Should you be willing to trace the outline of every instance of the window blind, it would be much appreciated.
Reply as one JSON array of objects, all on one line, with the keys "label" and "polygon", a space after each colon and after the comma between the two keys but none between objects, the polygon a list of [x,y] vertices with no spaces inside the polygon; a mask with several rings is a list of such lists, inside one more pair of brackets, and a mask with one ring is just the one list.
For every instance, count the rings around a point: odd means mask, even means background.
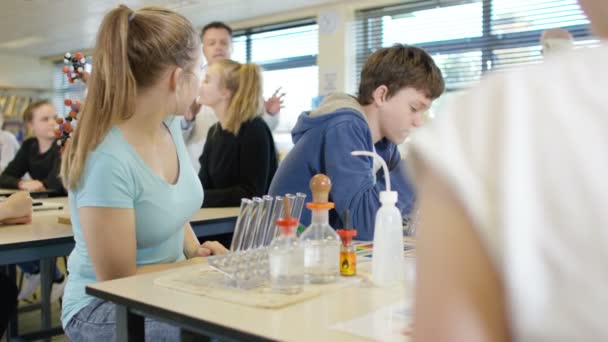
[{"label": "window blind", "polygon": [[552,28],[564,28],[572,34],[577,48],[597,46],[599,41],[593,38],[589,29],[589,22],[576,0],[414,0],[405,3],[359,11],[356,22],[356,71],[358,75],[368,56],[378,48],[391,46],[396,43],[403,43],[422,47],[430,53],[443,72],[448,90],[462,89],[478,81],[484,72],[492,70],[500,70],[540,62],[542,58],[540,43],[540,36],[544,30]]}]

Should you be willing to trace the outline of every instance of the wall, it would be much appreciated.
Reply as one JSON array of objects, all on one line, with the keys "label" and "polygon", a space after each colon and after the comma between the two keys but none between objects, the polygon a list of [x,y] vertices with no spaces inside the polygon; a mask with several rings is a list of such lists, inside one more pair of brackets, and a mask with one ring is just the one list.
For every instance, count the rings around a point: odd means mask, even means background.
[{"label": "wall", "polygon": [[52,88],[53,70],[52,62],[43,61],[39,58],[0,54],[0,88],[26,88],[45,89],[47,90]]},{"label": "wall", "polygon": [[[340,0],[322,6],[318,6],[235,22],[230,23],[235,30],[306,18],[315,17],[319,23],[328,22],[336,25],[334,30],[324,30],[324,25],[320,24],[318,61],[319,71],[319,93],[323,94],[329,90],[356,92],[354,69],[355,51],[353,25],[356,10],[378,7],[396,3],[396,0]],[[52,85],[53,70],[51,60],[54,58],[45,58],[41,59],[0,54],[0,87],[40,88],[51,89]],[[52,56],[58,58],[62,56]]]},{"label": "wall", "polygon": [[[283,22],[310,17],[315,17],[320,25],[318,62],[319,70],[319,94],[324,94],[330,91],[344,91],[355,94],[357,86],[355,82],[355,44],[354,29],[355,11],[363,9],[383,6],[399,2],[394,0],[343,0],[326,5],[313,7],[306,9],[231,23],[234,29],[241,29]],[[325,27],[334,28],[325,30]]]}]

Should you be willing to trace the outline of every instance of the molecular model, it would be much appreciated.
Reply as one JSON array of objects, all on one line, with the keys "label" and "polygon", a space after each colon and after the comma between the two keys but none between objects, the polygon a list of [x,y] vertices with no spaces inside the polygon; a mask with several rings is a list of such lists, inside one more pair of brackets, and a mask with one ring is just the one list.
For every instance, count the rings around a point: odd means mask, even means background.
[{"label": "molecular model", "polygon": [[65,119],[60,117],[56,118],[56,123],[58,124],[58,128],[55,130],[55,134],[58,139],[57,142],[58,145],[63,148],[66,142],[70,137],[74,129],[72,123],[76,120],[77,116],[81,109],[82,105],[80,101],[73,101],[70,99],[65,99],[64,104],[69,107],[70,107],[70,111]]},{"label": "molecular model", "polygon": [[[74,124],[82,107],[82,103],[79,101],[74,101],[70,99],[65,99],[64,103],[66,107],[70,107],[70,111],[65,119],[60,117],[56,119],[57,127],[55,131],[58,146],[63,150],[67,141],[70,137],[74,129],[73,123]],[[86,63],[86,59],[82,53],[78,51],[74,56],[68,51],[64,56],[64,61],[65,65],[62,70],[68,79],[69,82],[73,84],[77,80],[86,81],[85,76],[87,74],[85,70]]]},{"label": "molecular model", "polygon": [[64,56],[64,63],[66,64],[62,69],[63,73],[67,75],[69,83],[74,83],[78,79],[83,80],[85,73],[86,59],[83,54],[79,52],[73,56],[68,51]]}]

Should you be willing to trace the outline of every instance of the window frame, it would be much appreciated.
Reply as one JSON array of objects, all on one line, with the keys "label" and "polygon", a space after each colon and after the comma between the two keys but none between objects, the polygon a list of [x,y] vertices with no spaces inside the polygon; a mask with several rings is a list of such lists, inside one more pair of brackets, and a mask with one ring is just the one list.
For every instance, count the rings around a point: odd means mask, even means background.
[{"label": "window frame", "polygon": [[[246,37],[246,62],[252,62],[252,50],[253,44],[252,35],[262,33],[277,31],[287,29],[300,27],[317,24],[316,18],[305,18],[302,19],[255,27],[237,30],[233,34],[232,40],[233,39],[241,37]],[[307,55],[271,60],[261,63],[255,62],[266,71],[289,69],[294,68],[314,66],[318,65],[317,61],[318,51],[316,55]]]},{"label": "window frame", "polygon": [[[495,65],[496,58],[494,51],[515,48],[539,46],[539,38],[545,29],[499,34],[492,33],[492,14],[493,0],[481,0],[482,6],[482,36],[476,37],[455,39],[413,44],[424,49],[431,55],[440,54],[455,54],[481,50],[481,68],[482,76]],[[357,83],[359,79],[359,75],[363,65],[370,54],[382,47],[383,23],[382,16],[393,16],[440,7],[446,7],[470,3],[470,0],[418,0],[417,2],[359,10],[356,14],[356,22],[357,36],[361,39],[358,43],[356,50],[356,63]],[[561,26],[571,33],[575,41],[581,39],[594,39],[588,24]],[[445,91],[460,90],[466,87],[454,87],[448,86]]]},{"label": "window frame", "polygon": [[[254,62],[266,72],[308,67],[318,67],[318,63],[317,59],[319,51],[317,49],[316,54],[308,55],[303,55],[286,58],[273,59],[260,62],[252,60],[252,53],[254,42],[253,35],[258,34],[313,25],[318,25],[317,21],[315,17],[304,18],[266,25],[234,30],[232,37],[233,42],[236,38],[245,37],[245,54],[247,63]],[[273,133],[275,137],[283,135],[291,135],[292,126],[288,129],[282,129],[278,128]],[[315,89],[319,85],[315,84]]]}]

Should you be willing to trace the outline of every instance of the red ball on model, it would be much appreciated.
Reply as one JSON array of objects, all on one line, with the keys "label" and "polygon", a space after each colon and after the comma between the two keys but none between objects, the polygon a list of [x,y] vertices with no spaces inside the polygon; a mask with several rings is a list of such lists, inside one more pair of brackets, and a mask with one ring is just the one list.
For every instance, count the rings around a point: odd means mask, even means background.
[{"label": "red ball on model", "polygon": [[70,133],[72,132],[72,127],[70,123],[69,122],[65,122],[63,125],[63,128],[65,132]]}]

